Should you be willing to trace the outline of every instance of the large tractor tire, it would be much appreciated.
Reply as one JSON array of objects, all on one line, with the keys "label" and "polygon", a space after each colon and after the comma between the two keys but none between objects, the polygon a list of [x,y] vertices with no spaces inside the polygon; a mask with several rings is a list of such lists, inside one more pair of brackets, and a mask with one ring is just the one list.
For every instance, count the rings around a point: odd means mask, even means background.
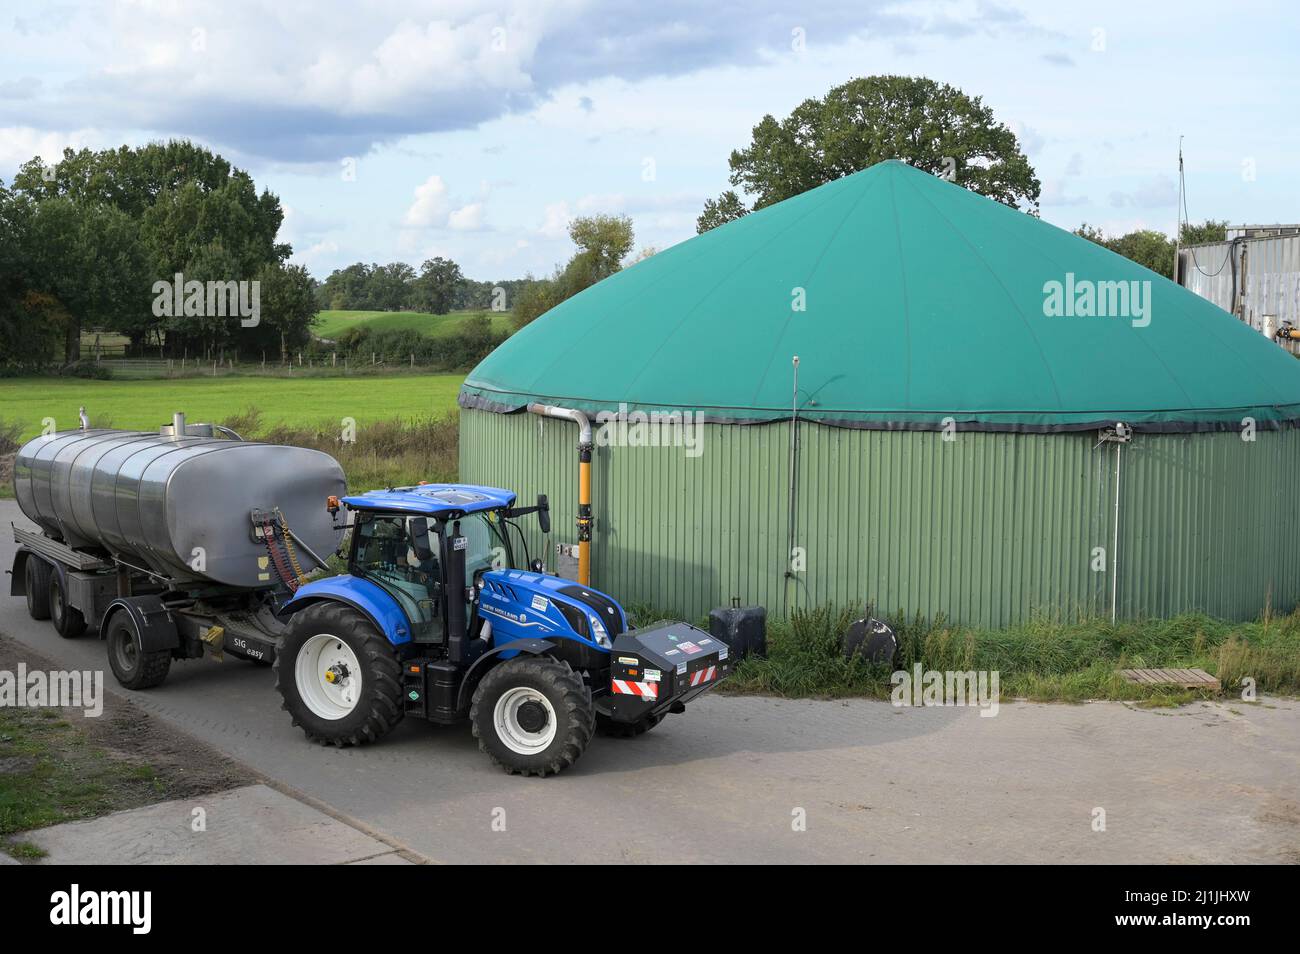
[{"label": "large tractor tire", "polygon": [[56,573],[52,573],[48,593],[49,615],[57,632],[64,638],[74,638],[82,635],[86,629],[86,622],[82,613],[69,604],[65,583],[62,577]]},{"label": "large tractor tire", "polygon": [[597,713],[596,728],[598,733],[604,736],[615,738],[630,738],[639,736],[649,731],[661,722],[663,717],[655,716],[647,716],[632,723],[618,722]]},{"label": "large tractor tire", "polygon": [[404,714],[401,696],[401,667],[392,646],[365,615],[341,603],[327,601],[311,605],[293,616],[275,659],[276,687],[295,726],[301,727],[309,739],[319,743],[344,747],[376,741],[400,722]]},{"label": "large tractor tire", "polygon": [[50,618],[50,610],[49,591],[52,574],[52,569],[49,563],[33,554],[29,553],[25,562],[24,576],[25,595],[29,614],[35,620],[45,620]]},{"label": "large tractor tire", "polygon": [[591,740],[595,726],[595,712],[589,689],[568,663],[541,656],[520,656],[494,666],[479,682],[472,699],[470,721],[481,750],[508,773],[543,777],[560,772],[576,763]]},{"label": "large tractor tire", "polygon": [[104,632],[110,668],[118,682],[125,688],[133,690],[147,689],[161,684],[168,674],[171,662],[171,650],[145,652],[142,648],[140,638],[133,621],[126,611],[114,612]]}]

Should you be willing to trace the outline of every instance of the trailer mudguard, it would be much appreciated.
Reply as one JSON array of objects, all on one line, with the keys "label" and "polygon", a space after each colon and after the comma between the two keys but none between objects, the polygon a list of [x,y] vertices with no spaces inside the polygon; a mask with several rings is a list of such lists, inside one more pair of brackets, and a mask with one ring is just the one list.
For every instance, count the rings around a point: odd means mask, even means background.
[{"label": "trailer mudguard", "polygon": [[25,572],[28,559],[41,559],[25,549],[20,549],[15,553],[11,572],[11,588],[10,595],[16,597],[26,597],[26,587]]},{"label": "trailer mudguard", "polygon": [[411,642],[411,628],[408,619],[394,598],[374,582],[355,576],[345,574],[311,582],[300,587],[291,600],[282,606],[277,615],[286,622],[294,614],[310,605],[328,600],[345,603],[368,617],[393,646]]},{"label": "trailer mudguard", "polygon": [[501,655],[507,652],[511,658],[521,653],[531,655],[545,655],[557,645],[553,642],[542,639],[526,638],[512,641],[490,649],[477,658],[467,671],[458,692],[457,711],[464,711],[469,701],[469,695],[490,666],[501,661]]},{"label": "trailer mudguard", "polygon": [[140,639],[141,649],[146,652],[154,652],[166,650],[176,650],[180,645],[180,635],[171,614],[159,596],[153,595],[119,597],[112,601],[105,610],[101,627],[101,636],[105,635],[114,616],[120,613],[128,614]]}]

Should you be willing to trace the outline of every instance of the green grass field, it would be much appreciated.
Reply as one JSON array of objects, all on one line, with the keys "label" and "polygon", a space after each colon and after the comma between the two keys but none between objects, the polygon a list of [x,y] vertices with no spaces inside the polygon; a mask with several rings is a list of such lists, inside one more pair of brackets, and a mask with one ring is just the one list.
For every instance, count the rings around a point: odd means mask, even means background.
[{"label": "green grass field", "polygon": [[413,312],[327,310],[319,312],[312,332],[317,338],[332,339],[347,329],[364,325],[375,331],[404,330],[415,330],[430,336],[452,335],[466,318],[476,316],[486,316],[491,320],[494,333],[504,333],[511,330],[511,319],[509,313],[485,311],[464,311],[441,315]]},{"label": "green grass field", "polygon": [[265,424],[337,425],[344,416],[354,418],[359,425],[381,421],[423,419],[453,411],[463,374],[362,375],[285,378],[259,376],[165,380],[109,381],[43,377],[0,379],[0,421],[18,424],[22,441],[40,434],[43,418],[52,417],[58,430],[77,427],[78,408],[84,405],[96,425],[130,429],[152,429],[170,420],[173,411],[184,411],[191,421],[220,422],[253,406],[260,408]]}]

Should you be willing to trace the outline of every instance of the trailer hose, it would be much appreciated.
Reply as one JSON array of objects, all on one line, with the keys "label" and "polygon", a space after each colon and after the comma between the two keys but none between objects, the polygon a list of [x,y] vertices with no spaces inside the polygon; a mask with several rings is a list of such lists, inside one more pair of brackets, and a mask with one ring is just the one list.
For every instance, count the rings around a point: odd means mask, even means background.
[{"label": "trailer hose", "polygon": [[269,558],[280,580],[291,592],[295,592],[305,578],[297,564],[296,556],[292,555],[291,545],[287,544],[287,535],[282,535],[286,543],[280,545],[276,541],[276,524],[270,517],[266,516],[259,521],[263,541],[268,551]]}]

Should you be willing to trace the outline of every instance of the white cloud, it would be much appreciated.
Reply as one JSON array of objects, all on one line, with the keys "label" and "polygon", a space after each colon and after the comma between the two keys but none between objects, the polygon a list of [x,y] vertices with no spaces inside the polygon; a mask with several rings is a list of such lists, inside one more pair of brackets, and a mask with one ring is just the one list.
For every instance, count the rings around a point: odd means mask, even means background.
[{"label": "white cloud", "polygon": [[94,129],[84,129],[72,132],[43,131],[28,127],[0,127],[0,177],[10,178],[22,164],[39,155],[47,164],[60,161],[64,147],[75,149],[98,146],[100,142],[100,135]]},{"label": "white cloud", "polygon": [[568,227],[571,216],[569,205],[565,200],[546,205],[543,224],[537,229],[538,233],[547,238],[555,239],[562,238],[567,234]]},{"label": "white cloud", "polygon": [[447,220],[448,227],[457,231],[476,231],[483,228],[484,208],[482,203],[476,202],[455,210],[450,213]]},{"label": "white cloud", "polygon": [[414,227],[432,227],[445,225],[447,215],[447,187],[441,176],[433,174],[415,190],[415,197],[404,218],[404,224]]}]

